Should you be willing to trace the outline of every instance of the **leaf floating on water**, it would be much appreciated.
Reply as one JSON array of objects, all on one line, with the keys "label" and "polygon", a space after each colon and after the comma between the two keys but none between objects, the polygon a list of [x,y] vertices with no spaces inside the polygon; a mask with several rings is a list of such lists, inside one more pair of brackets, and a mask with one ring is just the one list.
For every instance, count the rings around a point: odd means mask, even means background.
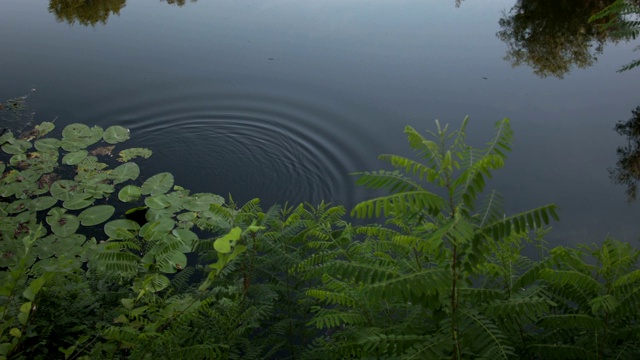
[{"label": "leaf floating on water", "polygon": [[132,239],[137,235],[140,228],[140,225],[134,221],[126,219],[119,219],[108,222],[104,226],[104,231],[111,239],[124,240]]},{"label": "leaf floating on water", "polygon": [[128,185],[124,187],[123,187],[118,194],[119,201],[120,200],[124,202],[132,202],[136,201],[140,198],[141,194],[141,191],[139,187],[134,185]]},{"label": "leaf floating on water", "polygon": [[111,172],[111,176],[113,180],[114,185],[124,182],[128,180],[135,180],[139,176],[140,172],[139,166],[135,163],[131,162],[128,162],[117,167]]},{"label": "leaf floating on water", "polygon": [[129,130],[121,126],[115,125],[117,126],[112,126],[106,129],[103,136],[104,139],[107,143],[112,144],[123,142],[129,139],[130,135]]},{"label": "leaf floating on water", "polygon": [[146,159],[150,157],[152,155],[152,151],[150,149],[144,148],[132,148],[130,149],[126,149],[119,152],[119,157],[116,161],[122,162],[126,162],[138,157],[141,157]]},{"label": "leaf floating on water", "polygon": [[78,229],[80,224],[76,216],[68,214],[65,214],[66,210],[57,207],[50,210],[46,218],[47,223],[50,225],[52,232],[60,237],[67,237],[74,234]]},{"label": "leaf floating on water", "polygon": [[24,140],[18,140],[10,139],[13,141],[8,141],[1,147],[2,149],[5,153],[13,155],[23,153],[27,150],[31,148],[32,146],[31,142]]},{"label": "leaf floating on water", "polygon": [[91,151],[90,152],[91,155],[100,156],[111,156],[112,152],[115,147],[115,145],[110,145],[112,146],[105,146],[99,147]]},{"label": "leaf floating on water", "polygon": [[142,194],[145,195],[152,194],[150,195],[155,196],[163,194],[170,190],[174,182],[174,178],[172,174],[167,172],[163,172],[155,175],[146,180],[143,184],[141,188]]},{"label": "leaf floating on water", "polygon": [[86,209],[79,214],[78,218],[83,226],[91,226],[99,224],[106,221],[113,215],[115,211],[115,207],[108,205],[99,205]]},{"label": "leaf floating on water", "polygon": [[86,158],[88,154],[88,150],[80,150],[78,151],[72,152],[65,155],[62,159],[62,163],[66,164],[67,165],[76,165]]},{"label": "leaf floating on water", "polygon": [[40,124],[35,126],[35,128],[39,133],[38,137],[41,137],[49,133],[53,130],[54,130],[55,126],[52,122],[43,122]]},{"label": "leaf floating on water", "polygon": [[57,151],[57,150],[61,145],[61,141],[57,139],[51,138],[47,138],[43,139],[40,139],[36,140],[34,144],[36,149],[39,151],[44,152],[50,152]]},{"label": "leaf floating on water", "polygon": [[61,145],[64,150],[69,151],[76,151],[81,150],[99,141],[103,135],[103,129],[97,125],[90,129],[87,125],[81,124],[70,124],[62,130],[63,137]]},{"label": "leaf floating on water", "polygon": [[59,200],[66,201],[70,199],[75,192],[79,191],[79,184],[74,181],[70,180],[58,180],[53,183],[50,188],[50,192],[53,197]]}]

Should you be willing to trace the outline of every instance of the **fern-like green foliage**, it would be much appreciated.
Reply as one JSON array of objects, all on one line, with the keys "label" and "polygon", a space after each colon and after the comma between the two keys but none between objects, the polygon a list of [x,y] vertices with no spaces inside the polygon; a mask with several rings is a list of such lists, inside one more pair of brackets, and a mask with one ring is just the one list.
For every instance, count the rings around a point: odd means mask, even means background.
[{"label": "fern-like green foliage", "polygon": [[[608,19],[607,22],[601,25],[602,28],[611,31],[611,33],[621,38],[632,39],[636,39],[640,33],[640,2],[633,0],[618,0],[613,3],[592,16],[589,20],[589,23],[603,19]],[[640,58],[621,67],[617,72],[622,72],[630,70],[640,65]],[[637,51],[640,47],[636,47],[633,51]]]},{"label": "fern-like green foliage", "polygon": [[[497,122],[494,137],[482,148],[477,149],[466,144],[467,117],[457,131],[450,131],[436,122],[436,130],[425,137],[412,127],[405,128],[409,144],[416,154],[416,159],[395,155],[381,155],[380,159],[391,164],[397,170],[356,173],[358,185],[385,190],[390,194],[363,201],[352,210],[352,215],[360,217],[388,217],[387,226],[366,226],[355,230],[365,237],[359,242],[345,242],[333,234],[328,234],[309,244],[320,250],[296,266],[295,270],[309,277],[321,277],[323,286],[306,291],[307,295],[328,306],[317,310],[310,324],[330,330],[334,341],[339,344],[334,350],[341,354],[373,354],[384,357],[417,358],[424,356],[446,356],[456,359],[471,357],[508,359],[516,357],[528,345],[513,340],[511,334],[533,324],[548,311],[552,302],[540,292],[519,293],[513,289],[519,272],[532,267],[525,260],[520,268],[512,264],[520,261],[521,241],[529,231],[540,228],[557,216],[555,206],[549,205],[508,216],[502,210],[503,199],[495,190],[482,197],[487,179],[504,165],[513,137],[508,118]],[[486,283],[480,288],[470,286],[481,279]]]}]

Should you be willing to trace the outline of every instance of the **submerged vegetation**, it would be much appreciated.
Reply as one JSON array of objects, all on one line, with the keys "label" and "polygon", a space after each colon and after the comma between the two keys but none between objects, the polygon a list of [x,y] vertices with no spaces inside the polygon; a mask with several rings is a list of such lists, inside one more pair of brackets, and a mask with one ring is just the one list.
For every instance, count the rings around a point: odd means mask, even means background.
[{"label": "submerged vegetation", "polygon": [[[628,244],[607,238],[604,244],[547,250],[544,240],[547,224],[557,217],[555,205],[546,205],[518,214],[504,215],[502,197],[495,191],[485,192],[485,181],[504,165],[513,138],[508,118],[497,122],[495,136],[481,149],[465,144],[467,118],[456,132],[440,125],[426,137],[410,126],[404,130],[417,159],[391,155],[379,156],[397,170],[356,173],[358,184],[389,193],[358,204],[350,213],[361,218],[384,217],[386,221],[358,227],[347,221],[345,207],[323,204],[261,208],[257,199],[241,205],[212,193],[192,193],[176,184],[170,172],[145,177],[137,164],[153,154],[149,149],[125,147],[130,133],[120,126],[102,127],[70,124],[57,134],[54,123],[45,122],[19,134],[6,130],[0,138],[4,160],[0,165],[0,314],[0,359],[334,359],[357,358],[447,359],[483,358],[516,359],[636,359],[640,354],[638,319],[640,312],[640,252]],[[521,254],[524,246],[538,246],[540,259],[530,259]]]}]

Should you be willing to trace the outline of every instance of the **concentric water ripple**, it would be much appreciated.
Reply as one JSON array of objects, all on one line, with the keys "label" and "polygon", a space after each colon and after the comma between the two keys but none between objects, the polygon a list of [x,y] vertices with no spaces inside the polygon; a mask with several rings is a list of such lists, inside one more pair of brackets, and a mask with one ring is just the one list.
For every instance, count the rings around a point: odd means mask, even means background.
[{"label": "concentric water ripple", "polygon": [[363,131],[354,126],[348,110],[335,103],[312,104],[299,98],[250,93],[186,94],[177,95],[169,93],[160,95],[154,90],[154,97],[135,96],[113,102],[120,105],[108,107],[98,117],[105,120],[103,126],[118,123],[131,129],[133,145],[151,148],[155,156],[141,164],[144,170],[152,172],[171,171],[176,177],[177,183],[195,191],[210,191],[225,196],[229,193],[238,201],[245,201],[258,196],[265,205],[288,202],[293,205],[302,202],[318,203],[322,200],[351,206],[358,200],[350,172],[370,169],[365,160],[375,160],[375,154],[368,151],[371,141]]}]

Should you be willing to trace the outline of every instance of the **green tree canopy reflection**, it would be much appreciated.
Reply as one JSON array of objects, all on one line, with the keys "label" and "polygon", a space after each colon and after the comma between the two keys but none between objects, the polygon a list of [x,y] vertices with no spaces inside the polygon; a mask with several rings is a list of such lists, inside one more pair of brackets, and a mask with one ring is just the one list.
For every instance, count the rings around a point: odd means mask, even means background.
[{"label": "green tree canopy reflection", "polygon": [[597,22],[589,23],[589,17],[615,1],[611,0],[518,0],[509,13],[505,13],[503,17],[499,22],[501,29],[496,36],[508,45],[506,59],[514,66],[529,65],[537,75],[542,77],[553,76],[561,78],[574,67],[585,68],[592,65],[597,59],[597,55],[602,53],[604,44],[608,41],[617,41],[624,37],[609,31],[597,25],[610,19],[602,19]]},{"label": "green tree canopy reflection", "polygon": [[619,122],[615,127],[615,131],[621,135],[627,137],[627,145],[617,148],[618,159],[616,168],[609,169],[611,180],[615,183],[627,186],[626,192],[628,196],[629,202],[634,201],[637,197],[637,187],[640,180],[640,105],[632,111],[632,118],[625,122]]},{"label": "green tree canopy reflection", "polygon": [[57,22],[67,22],[71,24],[78,23],[85,26],[94,26],[99,23],[105,24],[110,15],[114,14],[119,15],[120,10],[125,6],[127,0],[50,0],[49,5],[49,12],[55,14]]}]

